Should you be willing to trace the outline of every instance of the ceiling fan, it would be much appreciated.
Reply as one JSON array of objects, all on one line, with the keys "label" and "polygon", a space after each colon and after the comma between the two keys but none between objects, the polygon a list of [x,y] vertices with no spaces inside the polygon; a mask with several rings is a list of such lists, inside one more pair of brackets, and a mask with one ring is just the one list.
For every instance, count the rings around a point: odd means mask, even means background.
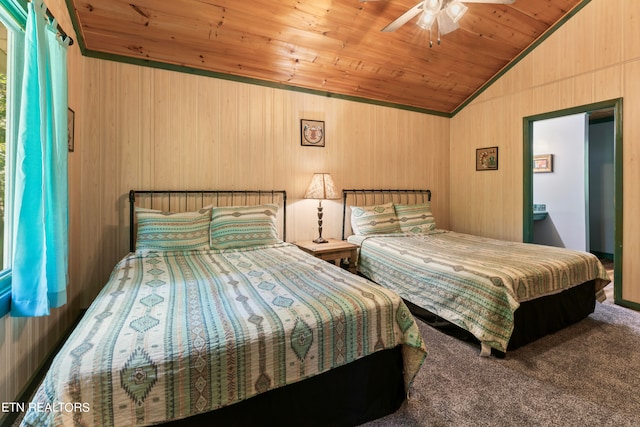
[{"label": "ceiling fan", "polygon": [[[440,42],[440,35],[447,34],[459,28],[458,22],[469,8],[463,3],[482,3],[505,4],[513,4],[516,0],[466,0],[462,1],[456,0],[425,0],[420,2],[382,29],[381,32],[392,32],[396,30],[419,14],[421,15],[416,23],[420,28],[431,31],[432,26],[436,21],[438,32],[438,45]],[[360,0],[362,2],[377,0]],[[432,43],[430,39],[430,48]]]}]

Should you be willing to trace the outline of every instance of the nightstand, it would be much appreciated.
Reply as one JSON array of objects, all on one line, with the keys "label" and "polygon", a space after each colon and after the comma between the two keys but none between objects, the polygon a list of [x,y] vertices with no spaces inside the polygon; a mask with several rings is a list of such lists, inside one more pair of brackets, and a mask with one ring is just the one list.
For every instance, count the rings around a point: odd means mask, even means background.
[{"label": "nightstand", "polygon": [[356,264],[358,245],[345,241],[334,239],[327,239],[328,243],[317,243],[310,241],[295,242],[294,244],[304,251],[316,257],[327,261],[332,262],[336,265],[344,267],[352,273],[356,273]]}]

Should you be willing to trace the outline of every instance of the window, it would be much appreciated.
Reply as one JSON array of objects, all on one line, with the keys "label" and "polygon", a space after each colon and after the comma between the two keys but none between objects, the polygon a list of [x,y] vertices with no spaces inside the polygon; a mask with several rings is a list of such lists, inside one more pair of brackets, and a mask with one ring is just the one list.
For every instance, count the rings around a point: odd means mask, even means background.
[{"label": "window", "polygon": [[21,68],[21,55],[15,54],[22,52],[24,34],[22,30],[27,14],[11,0],[0,0],[0,316],[5,315],[9,310],[9,304],[11,288],[11,228],[11,199],[12,189],[11,174],[13,146],[16,140],[15,132],[17,128],[19,97],[18,89],[21,82],[21,76],[12,71]]}]

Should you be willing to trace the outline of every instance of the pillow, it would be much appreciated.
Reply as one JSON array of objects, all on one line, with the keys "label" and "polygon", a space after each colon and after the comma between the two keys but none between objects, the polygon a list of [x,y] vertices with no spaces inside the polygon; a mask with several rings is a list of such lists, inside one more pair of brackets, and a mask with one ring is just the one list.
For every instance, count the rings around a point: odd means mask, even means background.
[{"label": "pillow", "polygon": [[356,217],[354,214],[354,209],[357,207],[351,206],[349,208],[351,212],[350,226],[351,226],[352,233],[355,235],[360,235],[360,232],[357,226],[356,221]]},{"label": "pillow", "polygon": [[267,205],[219,207],[213,208],[210,229],[210,243],[212,249],[223,249],[267,245],[278,243],[282,240],[278,239],[276,220],[278,206],[274,204],[265,204]]},{"label": "pillow", "polygon": [[397,219],[393,203],[387,203],[374,206],[358,207],[352,206],[352,229],[354,224],[358,235],[399,233],[401,231]]},{"label": "pillow", "polygon": [[185,212],[177,213],[141,208],[136,208],[137,224],[136,250],[147,249],[164,251],[173,250],[177,251],[209,249],[209,225],[212,210],[204,208],[196,212]]},{"label": "pillow", "polygon": [[421,233],[435,229],[436,227],[435,219],[431,210],[430,202],[426,202],[428,203],[409,205],[399,204],[395,204],[395,210],[401,231],[407,233]]}]

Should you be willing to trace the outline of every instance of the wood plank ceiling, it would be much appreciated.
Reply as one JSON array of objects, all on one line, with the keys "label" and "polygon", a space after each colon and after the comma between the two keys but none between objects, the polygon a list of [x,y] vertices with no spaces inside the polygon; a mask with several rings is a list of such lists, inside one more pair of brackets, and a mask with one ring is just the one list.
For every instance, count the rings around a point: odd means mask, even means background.
[{"label": "wood plank ceiling", "polygon": [[382,28],[416,4],[417,0],[387,0],[363,2],[356,0],[170,0],[67,0],[83,54],[137,63],[168,64],[237,79],[248,79],[278,86],[290,86],[324,94],[328,93],[343,97],[445,115],[453,114],[500,72],[546,33],[561,23],[588,0],[517,0],[511,5],[467,3],[468,10],[459,23],[460,28],[442,37],[438,45],[436,31],[430,32],[434,47],[429,47],[430,34],[416,25],[416,17],[395,32],[380,32]]}]

